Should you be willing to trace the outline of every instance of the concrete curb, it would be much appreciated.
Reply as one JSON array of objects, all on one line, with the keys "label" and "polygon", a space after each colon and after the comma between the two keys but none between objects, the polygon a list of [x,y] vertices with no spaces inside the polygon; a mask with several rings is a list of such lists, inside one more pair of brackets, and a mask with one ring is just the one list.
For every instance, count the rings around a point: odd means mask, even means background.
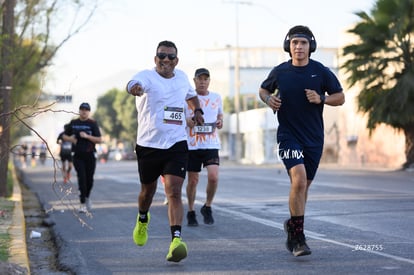
[{"label": "concrete curb", "polygon": [[12,263],[17,264],[27,270],[30,275],[30,267],[27,250],[26,241],[26,230],[25,219],[23,209],[22,199],[20,186],[14,169],[12,169],[13,185],[13,195],[11,200],[15,202],[14,207],[12,225],[10,226],[9,231],[10,236],[11,240],[10,251],[10,255],[9,262]]}]

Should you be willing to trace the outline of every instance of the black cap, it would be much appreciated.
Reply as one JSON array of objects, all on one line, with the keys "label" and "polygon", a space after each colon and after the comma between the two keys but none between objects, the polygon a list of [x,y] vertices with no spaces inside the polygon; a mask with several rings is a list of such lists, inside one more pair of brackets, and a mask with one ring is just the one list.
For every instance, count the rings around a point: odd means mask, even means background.
[{"label": "black cap", "polygon": [[208,76],[209,78],[210,74],[209,71],[207,69],[203,68],[200,68],[196,70],[195,73],[195,77],[197,77],[204,74]]},{"label": "black cap", "polygon": [[85,103],[82,103],[79,107],[79,109],[85,109],[90,111],[91,109],[89,103],[83,102]]}]

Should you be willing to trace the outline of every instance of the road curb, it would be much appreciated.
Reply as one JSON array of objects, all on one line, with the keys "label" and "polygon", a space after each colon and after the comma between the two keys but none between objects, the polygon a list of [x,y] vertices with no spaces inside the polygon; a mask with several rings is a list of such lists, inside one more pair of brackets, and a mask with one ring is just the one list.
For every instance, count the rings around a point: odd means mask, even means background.
[{"label": "road curb", "polygon": [[30,266],[28,258],[27,248],[26,241],[26,229],[24,213],[23,208],[21,191],[19,182],[17,178],[15,169],[13,167],[12,171],[13,183],[13,194],[11,199],[15,202],[14,205],[12,224],[9,229],[10,239],[11,237],[10,251],[10,255],[9,262],[13,263],[25,268],[30,275]]}]

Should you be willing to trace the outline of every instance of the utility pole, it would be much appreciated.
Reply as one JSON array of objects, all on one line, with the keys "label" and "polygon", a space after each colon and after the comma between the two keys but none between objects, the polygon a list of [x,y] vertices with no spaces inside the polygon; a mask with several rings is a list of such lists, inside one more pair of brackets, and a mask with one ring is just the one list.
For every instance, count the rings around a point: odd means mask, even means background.
[{"label": "utility pole", "polygon": [[240,57],[239,34],[239,2],[235,2],[236,14],[236,53],[234,71],[235,75],[234,79],[235,89],[234,101],[236,117],[236,129],[235,150],[235,158],[238,163],[241,159],[242,140],[240,130]]},{"label": "utility pole", "polygon": [[14,41],[14,14],[15,0],[7,0],[2,3],[3,16],[1,39],[2,40],[1,47],[1,63],[0,67],[1,72],[0,87],[0,197],[4,197],[7,196],[7,181],[9,157],[11,117],[10,113],[11,107],[11,94],[13,79],[12,56]]},{"label": "utility pole", "polygon": [[234,103],[236,118],[236,126],[235,147],[235,159],[238,163],[242,158],[241,151],[243,143],[240,131],[240,56],[239,33],[239,5],[250,5],[253,3],[246,1],[229,1],[224,3],[230,3],[235,5],[235,13],[236,23],[235,21],[236,29],[235,55],[234,74],[234,85],[235,90],[234,97]]}]

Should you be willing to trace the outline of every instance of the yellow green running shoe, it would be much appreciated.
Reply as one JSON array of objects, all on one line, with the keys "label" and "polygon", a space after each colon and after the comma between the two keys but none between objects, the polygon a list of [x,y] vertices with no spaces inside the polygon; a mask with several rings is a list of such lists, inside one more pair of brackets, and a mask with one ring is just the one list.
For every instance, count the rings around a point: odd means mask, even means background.
[{"label": "yellow green running shoe", "polygon": [[133,239],[136,245],[140,246],[144,246],[146,243],[148,239],[148,235],[147,230],[150,220],[150,214],[148,211],[147,217],[148,215],[148,219],[146,223],[139,221],[139,214],[137,215],[137,219],[135,227],[133,231]]},{"label": "yellow green running shoe", "polygon": [[181,238],[177,237],[174,237],[172,241],[169,248],[169,252],[166,257],[166,259],[167,261],[178,262],[187,257],[187,245],[183,242]]}]

